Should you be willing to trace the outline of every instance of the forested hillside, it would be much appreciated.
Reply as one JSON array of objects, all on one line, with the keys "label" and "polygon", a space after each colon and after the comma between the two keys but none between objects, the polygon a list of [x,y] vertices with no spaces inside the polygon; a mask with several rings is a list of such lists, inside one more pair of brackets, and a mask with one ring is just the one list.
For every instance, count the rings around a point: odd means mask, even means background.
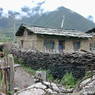
[{"label": "forested hillside", "polygon": [[[25,23],[23,24],[33,25],[45,27],[56,28],[60,28],[61,26],[62,20],[64,15],[64,23],[63,28],[66,29],[76,29],[80,31],[84,32],[94,27],[95,27],[95,24],[87,19],[76,13],[66,8],[62,7],[59,8],[54,11],[50,12],[48,12],[40,14],[36,12],[36,14],[35,15],[31,15],[28,17],[22,17],[22,19],[17,19],[13,18],[16,16],[14,15],[19,15],[19,13],[14,13],[14,14],[11,12],[9,12],[9,17],[5,18],[7,17],[1,17],[0,22],[0,33],[6,35],[8,37],[12,37],[17,30],[20,25],[20,24]],[[27,12],[27,10],[23,10],[26,12]],[[37,10],[38,11],[41,9]]]}]

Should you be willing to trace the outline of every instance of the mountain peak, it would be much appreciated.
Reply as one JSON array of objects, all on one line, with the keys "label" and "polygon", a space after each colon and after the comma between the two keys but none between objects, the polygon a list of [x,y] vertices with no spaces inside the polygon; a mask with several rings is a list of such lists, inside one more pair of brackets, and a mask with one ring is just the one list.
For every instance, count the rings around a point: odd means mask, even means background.
[{"label": "mountain peak", "polygon": [[[23,23],[30,25],[33,25],[45,27],[54,28],[61,28],[62,22],[63,19],[63,28],[66,29],[71,29],[71,30],[73,29],[78,30],[83,32],[87,32],[86,31],[91,29],[95,27],[95,24],[82,16],[75,12],[71,10],[64,7],[59,7],[59,8],[53,11],[49,12],[43,13],[41,15],[38,13],[33,14],[35,15],[31,14],[33,13],[29,14],[28,18],[27,16],[23,16],[22,19],[19,20],[12,18],[12,15],[19,15],[19,13],[11,12],[11,11],[9,12],[10,16],[11,17],[6,18],[4,17],[0,19],[0,31],[3,33],[10,34],[14,31],[14,29],[13,22],[15,25],[16,31],[22,22]],[[31,9],[24,8],[23,11],[27,11],[28,9],[28,11]],[[7,33],[6,32],[7,29]]]}]

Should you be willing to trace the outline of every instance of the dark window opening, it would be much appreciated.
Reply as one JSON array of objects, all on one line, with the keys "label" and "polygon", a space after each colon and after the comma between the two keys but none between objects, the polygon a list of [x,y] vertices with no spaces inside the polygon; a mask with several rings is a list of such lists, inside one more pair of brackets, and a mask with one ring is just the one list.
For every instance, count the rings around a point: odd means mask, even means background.
[{"label": "dark window opening", "polygon": [[23,42],[25,41],[21,40],[21,48],[23,48]]},{"label": "dark window opening", "polygon": [[74,51],[78,51],[80,48],[80,41],[74,41],[73,43]]},{"label": "dark window opening", "polygon": [[55,43],[54,40],[44,40],[44,46],[46,50],[52,51],[54,48]]},{"label": "dark window opening", "polygon": [[65,48],[65,41],[61,40],[59,40],[59,52],[63,52],[63,51]]},{"label": "dark window opening", "polygon": [[91,42],[90,44],[90,51],[94,50],[93,49],[93,46]]},{"label": "dark window opening", "polygon": [[93,50],[95,50],[95,42],[91,43],[90,44],[90,48],[91,52]]}]

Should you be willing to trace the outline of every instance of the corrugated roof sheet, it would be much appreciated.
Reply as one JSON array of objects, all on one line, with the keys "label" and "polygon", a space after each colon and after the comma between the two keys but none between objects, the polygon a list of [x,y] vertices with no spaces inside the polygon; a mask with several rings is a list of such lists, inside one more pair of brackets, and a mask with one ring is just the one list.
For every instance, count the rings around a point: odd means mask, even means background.
[{"label": "corrugated roof sheet", "polygon": [[32,27],[26,26],[24,26],[25,28],[36,34],[50,35],[55,35],[59,36],[57,35],[62,36],[74,37],[83,38],[90,38],[93,36],[90,34],[86,33],[75,30],[70,30],[56,29],[46,28],[38,27],[30,26]]}]

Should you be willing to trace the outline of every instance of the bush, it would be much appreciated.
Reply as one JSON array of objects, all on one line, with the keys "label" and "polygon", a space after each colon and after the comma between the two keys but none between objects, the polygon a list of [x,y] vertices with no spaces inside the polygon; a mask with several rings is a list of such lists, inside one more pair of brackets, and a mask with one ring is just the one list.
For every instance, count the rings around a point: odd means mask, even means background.
[{"label": "bush", "polygon": [[20,65],[24,64],[24,62],[22,58],[18,58],[15,56],[14,55],[14,60],[15,64],[22,64]]},{"label": "bush", "polygon": [[53,81],[54,79],[53,75],[47,72],[47,77],[48,81]]},{"label": "bush", "polygon": [[62,81],[60,82],[68,88],[73,88],[75,86],[76,82],[76,81],[73,76],[72,73],[68,73],[68,71],[61,80]]}]

